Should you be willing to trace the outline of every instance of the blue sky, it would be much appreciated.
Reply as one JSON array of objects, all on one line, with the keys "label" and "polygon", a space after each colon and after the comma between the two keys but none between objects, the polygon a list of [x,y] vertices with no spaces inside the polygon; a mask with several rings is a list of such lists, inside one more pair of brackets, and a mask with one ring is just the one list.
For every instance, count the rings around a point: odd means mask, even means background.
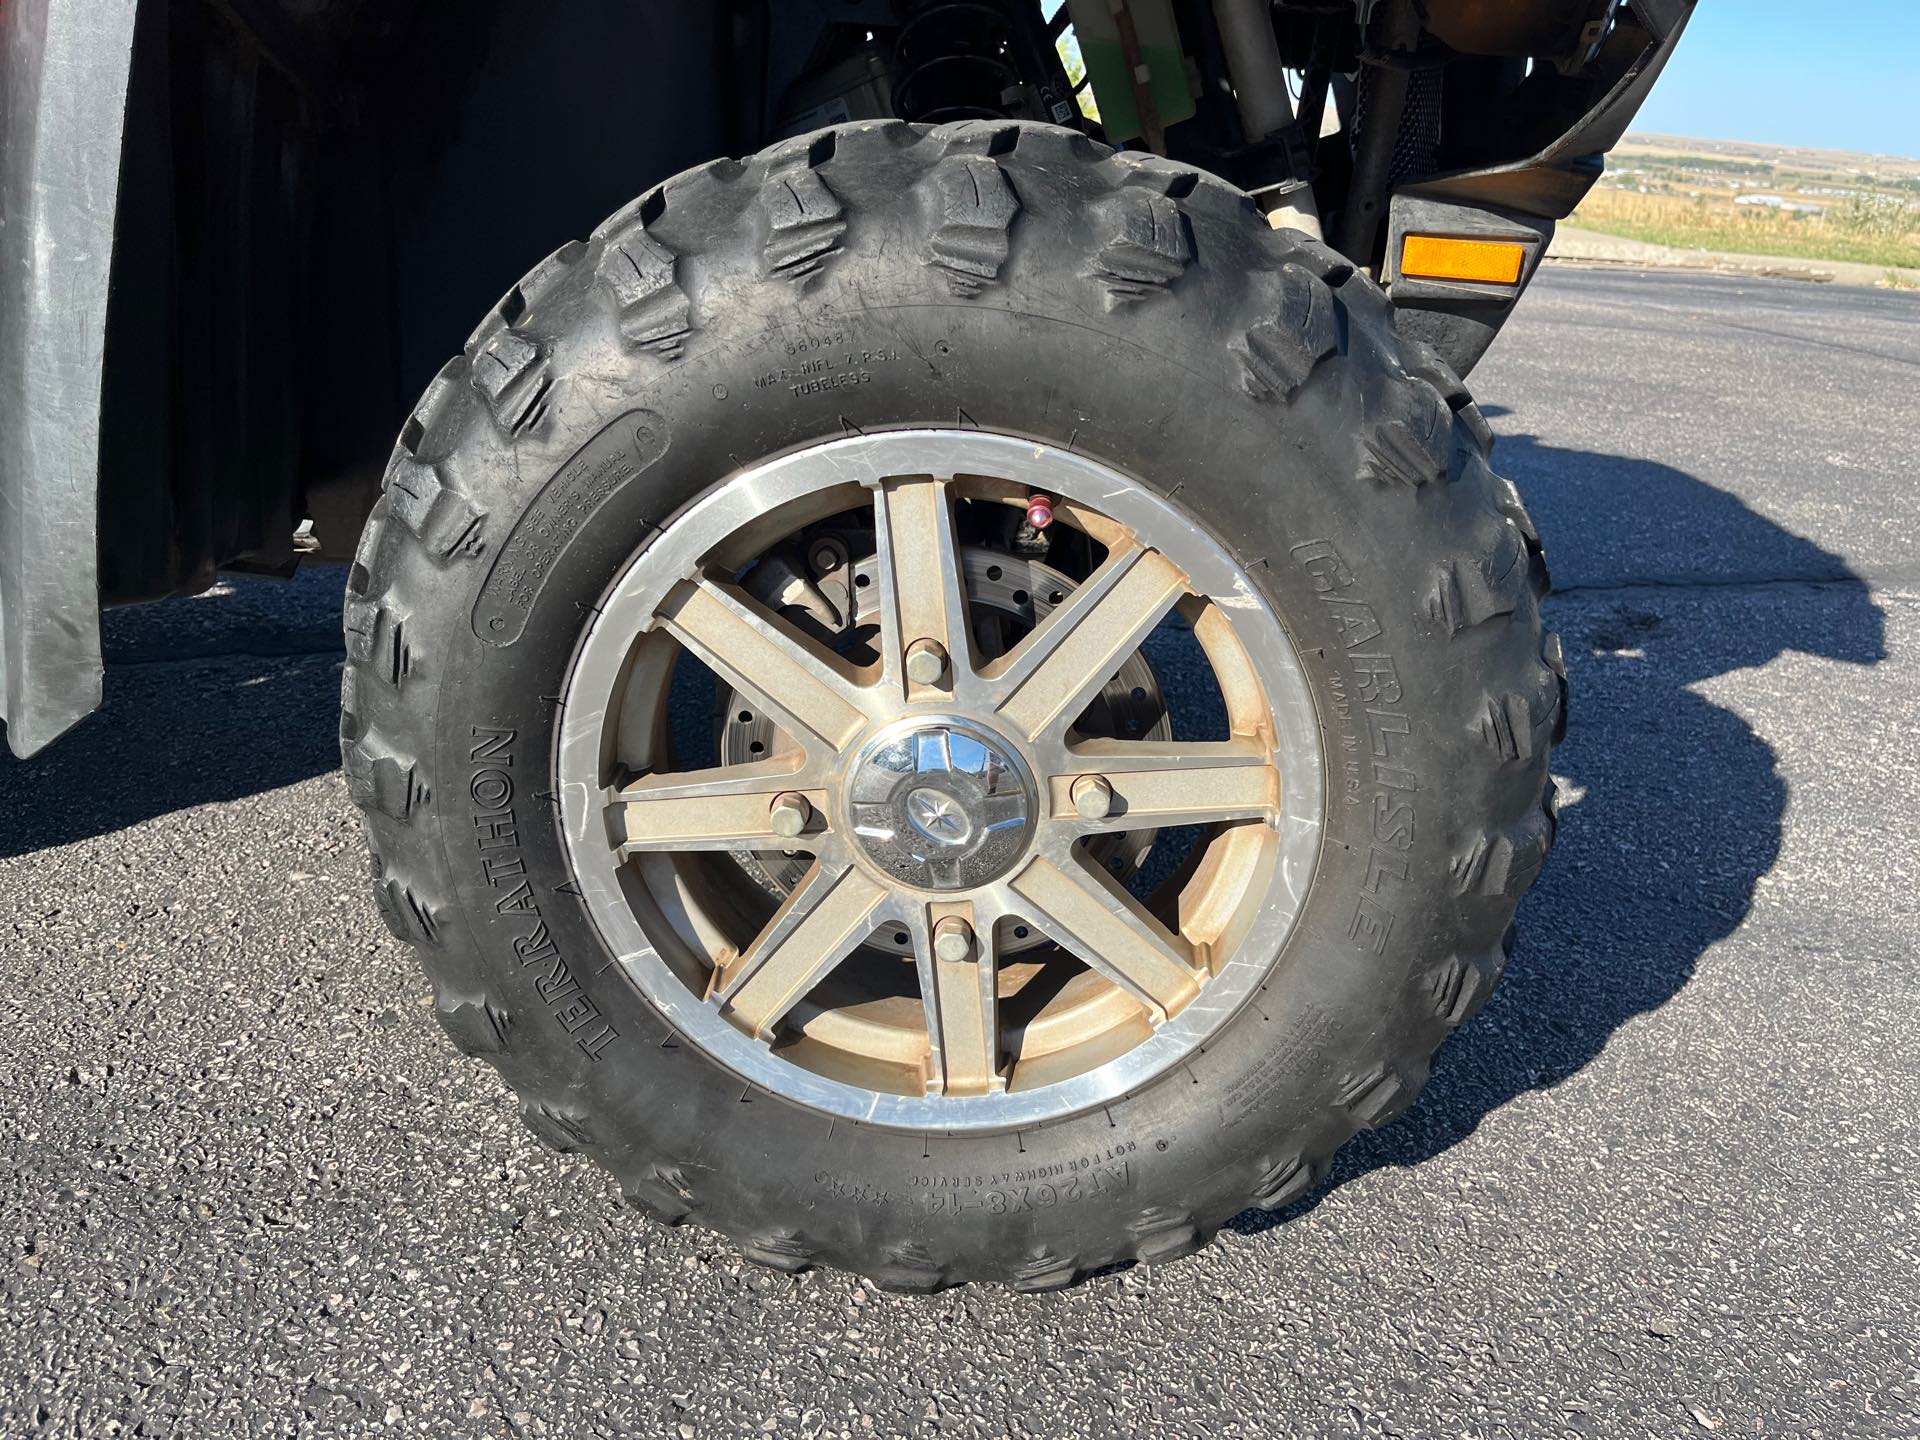
[{"label": "blue sky", "polygon": [[1690,136],[1920,156],[1920,0],[1701,0],[1674,57],[1634,125],[1636,129]]}]

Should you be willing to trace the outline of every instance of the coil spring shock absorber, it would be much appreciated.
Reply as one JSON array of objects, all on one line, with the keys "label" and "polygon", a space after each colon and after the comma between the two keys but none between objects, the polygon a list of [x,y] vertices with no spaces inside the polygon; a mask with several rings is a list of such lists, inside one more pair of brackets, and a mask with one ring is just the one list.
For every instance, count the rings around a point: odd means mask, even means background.
[{"label": "coil spring shock absorber", "polygon": [[1015,55],[1015,23],[1003,0],[908,0],[908,11],[898,32],[895,48],[896,72],[900,75],[893,92],[894,114],[910,121],[936,123],[961,120],[1013,118],[1025,109],[1022,99],[1024,77]]}]

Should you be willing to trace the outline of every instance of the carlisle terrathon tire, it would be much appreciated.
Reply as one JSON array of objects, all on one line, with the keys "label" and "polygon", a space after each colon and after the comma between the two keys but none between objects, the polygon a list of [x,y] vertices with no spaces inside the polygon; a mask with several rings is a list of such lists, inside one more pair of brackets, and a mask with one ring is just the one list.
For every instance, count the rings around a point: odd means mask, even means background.
[{"label": "carlisle terrathon tire", "polygon": [[1484,1000],[1504,964],[1503,937],[1554,836],[1546,761],[1565,708],[1558,644],[1540,627],[1546,568],[1516,492],[1488,468],[1489,433],[1455,375],[1397,338],[1384,296],[1330,251],[1264,224],[1247,196],[1201,173],[1038,125],[839,127],[673,178],[527,274],[434,381],[404,430],[349,583],[342,753],[387,921],[420,951],[453,1040],[497,1068],[545,1143],[594,1157],[645,1213],[722,1230],[756,1261],[788,1269],[824,1262],[906,1290],[980,1280],[1049,1289],[1111,1262],[1187,1255],[1235,1213],[1304,1197],[1354,1130],[1390,1121],[1418,1092],[1437,1044]]}]

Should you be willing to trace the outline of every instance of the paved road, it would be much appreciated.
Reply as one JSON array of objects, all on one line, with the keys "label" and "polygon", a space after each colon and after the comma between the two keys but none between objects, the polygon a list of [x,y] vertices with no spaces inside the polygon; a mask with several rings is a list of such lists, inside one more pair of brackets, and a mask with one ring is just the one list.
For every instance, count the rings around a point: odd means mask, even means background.
[{"label": "paved road", "polygon": [[1522,915],[1524,941],[1497,1000],[1446,1047],[1433,1086],[1409,1116],[1344,1151],[1329,1189],[1277,1223],[1250,1214],[1204,1256],[1035,1299],[989,1290],[896,1299],[833,1273],[786,1278],[741,1264],[717,1237],[641,1224],[593,1169],[535,1148],[489,1070],[454,1057],[425,1009],[427,987],[367,901],[357,829],[334,771],[336,575],[114,617],[107,712],[33,766],[0,761],[0,980],[11,1003],[0,1049],[0,1202],[12,1248],[0,1298],[0,1434],[269,1434],[1058,1435],[1911,1435],[1920,1421],[1920,1134],[1917,815],[1920,803],[1920,300],[1767,282],[1551,272],[1475,381],[1551,545],[1578,709],[1559,764],[1568,800],[1560,850]]}]

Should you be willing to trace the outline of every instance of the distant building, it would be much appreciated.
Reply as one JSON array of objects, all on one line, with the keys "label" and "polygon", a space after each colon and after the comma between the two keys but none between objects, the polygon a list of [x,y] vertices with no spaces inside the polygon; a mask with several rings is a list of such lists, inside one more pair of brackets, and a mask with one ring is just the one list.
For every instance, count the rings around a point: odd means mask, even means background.
[{"label": "distant building", "polygon": [[1747,194],[1737,196],[1733,203],[1738,206],[1769,209],[1778,212],[1816,217],[1824,216],[1824,206],[1810,203],[1790,201],[1781,196],[1766,194]]}]

